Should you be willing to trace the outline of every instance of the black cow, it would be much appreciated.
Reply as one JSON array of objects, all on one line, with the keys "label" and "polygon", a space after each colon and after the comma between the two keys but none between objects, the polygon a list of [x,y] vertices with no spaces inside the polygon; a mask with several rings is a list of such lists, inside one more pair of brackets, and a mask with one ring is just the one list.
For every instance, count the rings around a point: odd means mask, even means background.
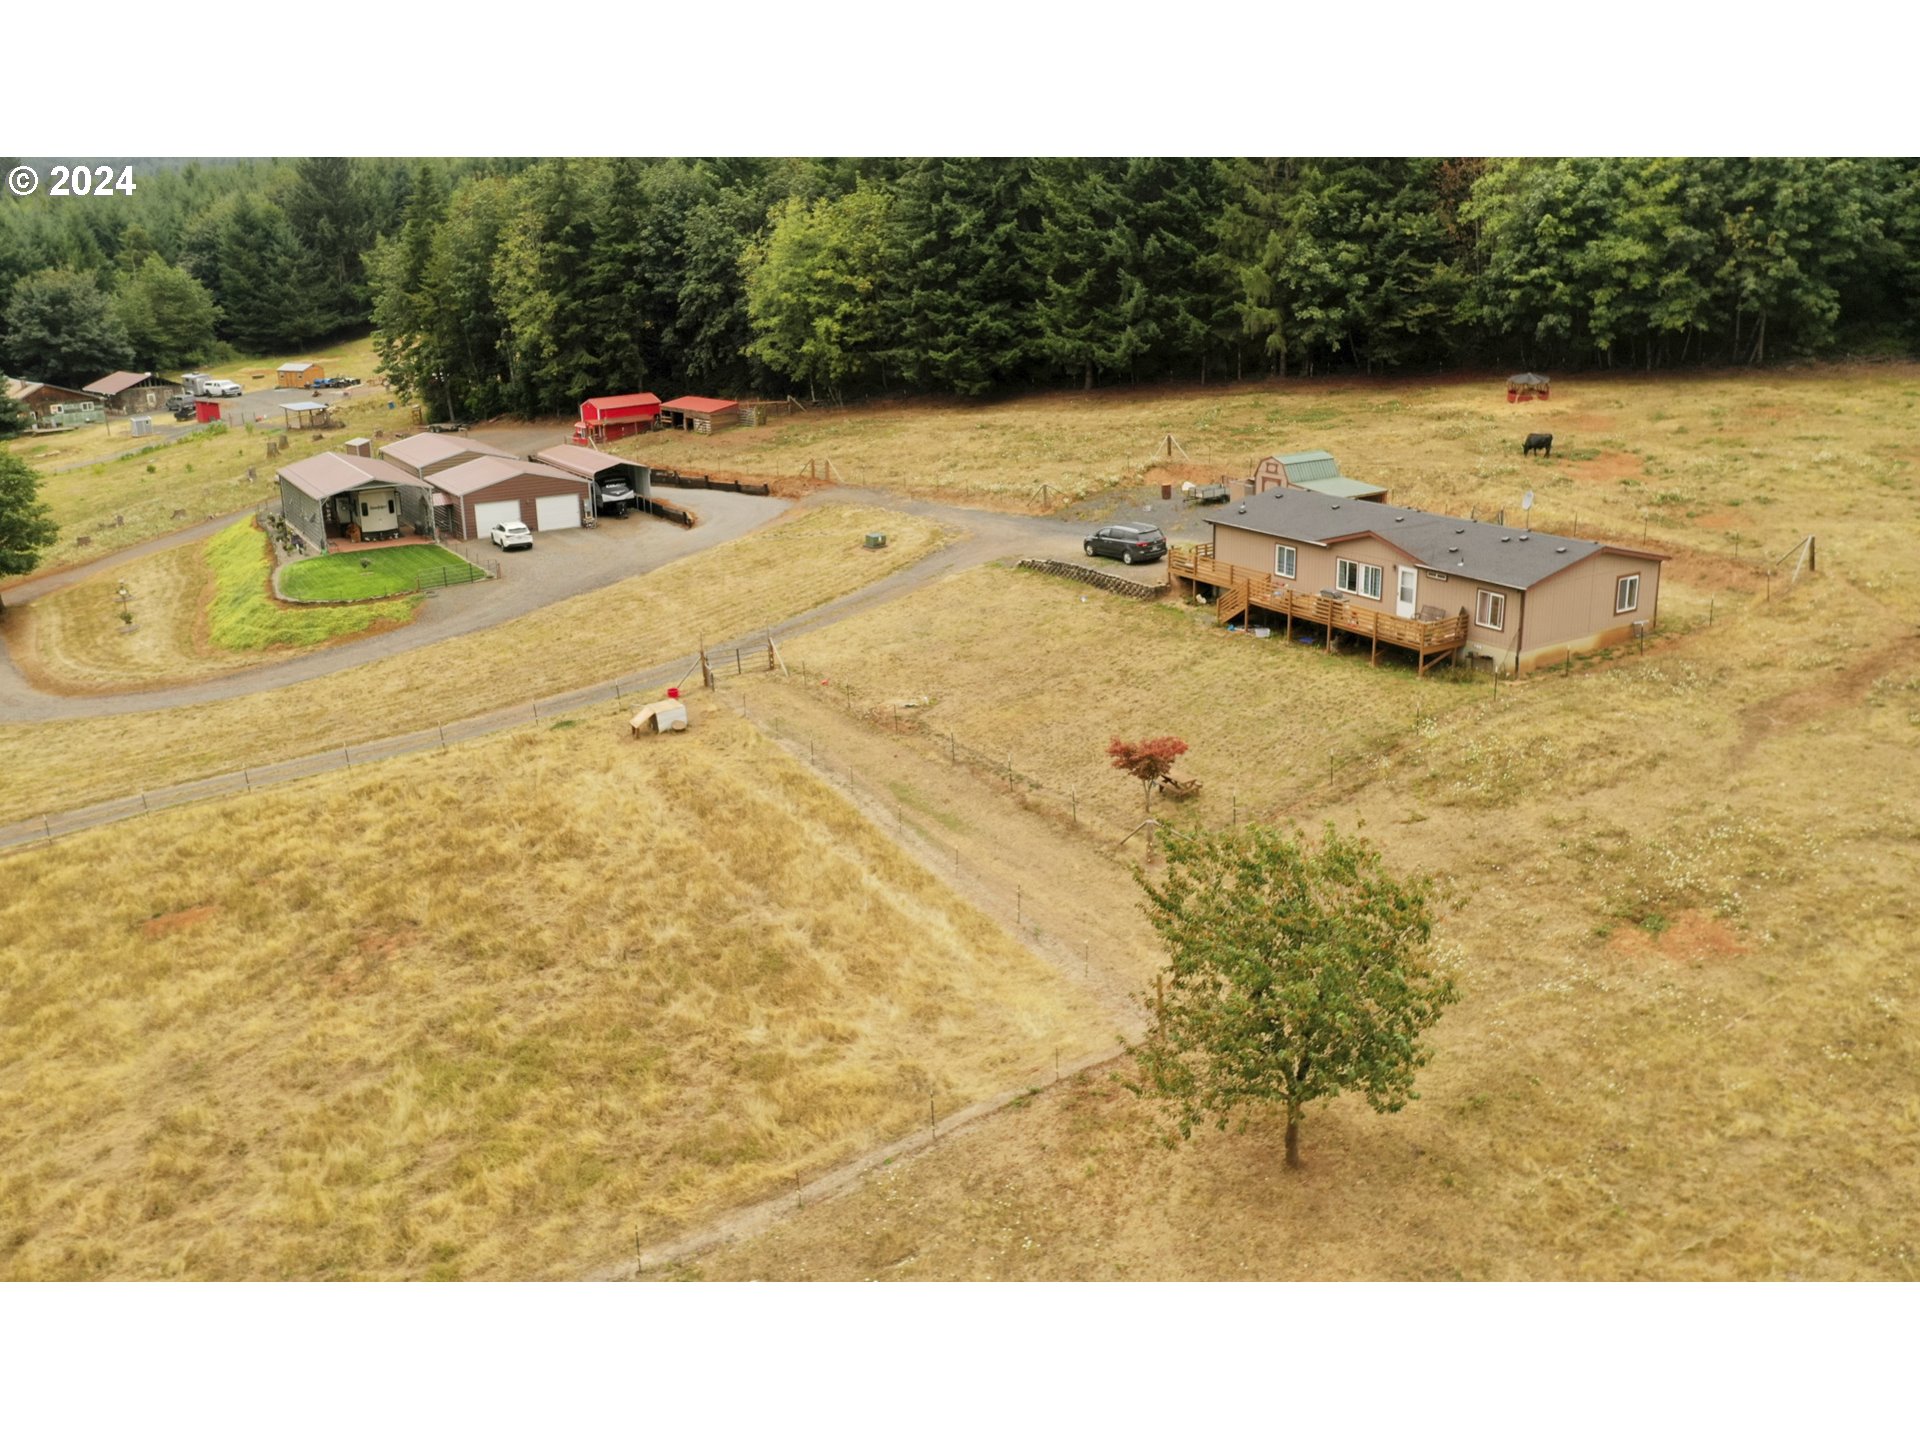
[{"label": "black cow", "polygon": [[1523,456],[1530,455],[1537,451],[1550,457],[1553,437],[1550,433],[1534,433],[1528,435],[1523,443]]}]

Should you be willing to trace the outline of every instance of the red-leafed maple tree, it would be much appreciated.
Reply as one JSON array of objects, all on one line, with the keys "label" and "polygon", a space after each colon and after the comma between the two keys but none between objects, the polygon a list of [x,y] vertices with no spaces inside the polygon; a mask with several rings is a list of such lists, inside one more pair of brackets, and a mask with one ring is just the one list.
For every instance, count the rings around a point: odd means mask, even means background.
[{"label": "red-leafed maple tree", "polygon": [[1107,748],[1113,767],[1126,772],[1142,782],[1146,804],[1150,811],[1152,795],[1162,780],[1168,777],[1176,760],[1190,749],[1185,741],[1173,736],[1164,736],[1131,743],[1114,736]]}]

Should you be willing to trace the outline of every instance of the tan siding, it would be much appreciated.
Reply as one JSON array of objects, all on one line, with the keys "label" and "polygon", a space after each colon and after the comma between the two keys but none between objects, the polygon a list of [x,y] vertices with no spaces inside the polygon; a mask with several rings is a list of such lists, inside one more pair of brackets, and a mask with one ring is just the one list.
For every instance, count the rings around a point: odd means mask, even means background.
[{"label": "tan siding", "polygon": [[[1539,584],[1530,592],[1525,637],[1526,655],[1554,658],[1545,652],[1601,648],[1631,639],[1634,621],[1641,622],[1649,632],[1654,626],[1661,562],[1600,552]],[[1618,615],[1614,613],[1615,587],[1622,576],[1640,575],[1640,593],[1636,609]]]}]

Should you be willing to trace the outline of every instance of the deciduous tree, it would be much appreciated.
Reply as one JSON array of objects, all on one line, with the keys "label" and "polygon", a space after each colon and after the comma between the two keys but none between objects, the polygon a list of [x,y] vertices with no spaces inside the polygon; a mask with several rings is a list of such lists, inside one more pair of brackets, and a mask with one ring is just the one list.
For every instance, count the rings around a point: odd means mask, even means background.
[{"label": "deciduous tree", "polygon": [[1299,1165],[1299,1125],[1306,1105],[1347,1092],[1359,1093],[1377,1112],[1395,1112],[1417,1096],[1413,1079],[1432,1054],[1423,1036],[1456,997],[1455,983],[1430,963],[1434,887],[1426,877],[1396,877],[1366,842],[1328,829],[1318,846],[1257,823],[1230,832],[1163,831],[1167,870],[1159,883],[1139,874],[1151,921],[1167,947],[1170,961],[1152,1003],[1151,1029],[1133,1053],[1139,1069],[1128,1087],[1164,1106],[1180,1139],[1209,1120],[1219,1128],[1267,1106],[1285,1114],[1285,1163]]},{"label": "deciduous tree", "polygon": [[1165,736],[1130,743],[1118,737],[1112,738],[1107,749],[1113,768],[1124,771],[1142,783],[1147,808],[1151,808],[1152,794],[1159,783],[1169,775],[1177,759],[1189,750],[1187,743],[1177,737]]}]

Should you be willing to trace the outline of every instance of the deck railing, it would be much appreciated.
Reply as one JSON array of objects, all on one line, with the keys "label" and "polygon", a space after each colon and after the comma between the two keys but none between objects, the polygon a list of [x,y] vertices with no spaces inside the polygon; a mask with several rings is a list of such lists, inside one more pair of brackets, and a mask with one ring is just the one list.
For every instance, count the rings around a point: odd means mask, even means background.
[{"label": "deck railing", "polygon": [[1432,620],[1401,617],[1319,592],[1295,590],[1290,582],[1273,574],[1218,561],[1210,542],[1171,550],[1168,560],[1169,577],[1214,586],[1219,593],[1215,614],[1225,623],[1253,609],[1369,637],[1377,644],[1382,641],[1419,652],[1421,656],[1454,650],[1467,640],[1468,618],[1464,610],[1453,616]]}]

